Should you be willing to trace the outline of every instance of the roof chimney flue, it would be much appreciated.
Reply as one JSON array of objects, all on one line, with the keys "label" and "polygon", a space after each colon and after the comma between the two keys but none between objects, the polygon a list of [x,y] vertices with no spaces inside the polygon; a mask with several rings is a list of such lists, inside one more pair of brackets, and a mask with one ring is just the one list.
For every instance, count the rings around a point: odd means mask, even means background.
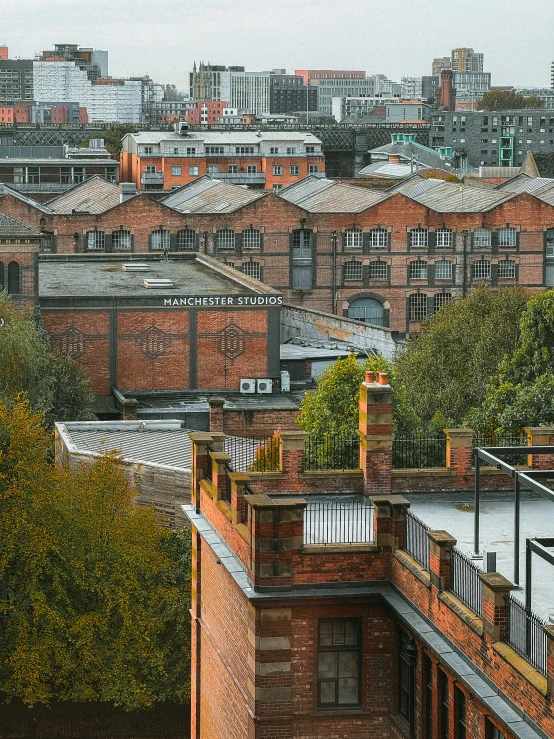
[{"label": "roof chimney flue", "polygon": [[120,204],[134,197],[137,193],[137,187],[135,183],[123,182],[119,184],[120,194]]}]

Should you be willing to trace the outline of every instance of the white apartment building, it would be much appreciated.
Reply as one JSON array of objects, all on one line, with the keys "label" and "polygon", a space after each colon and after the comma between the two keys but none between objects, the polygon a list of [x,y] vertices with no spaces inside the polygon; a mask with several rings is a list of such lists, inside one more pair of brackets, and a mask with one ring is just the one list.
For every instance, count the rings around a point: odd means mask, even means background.
[{"label": "white apartment building", "polygon": [[268,114],[270,110],[270,72],[239,72],[227,71],[220,74],[220,99],[226,101],[230,107],[256,114]]},{"label": "white apartment building", "polygon": [[422,77],[402,77],[401,82],[401,95],[403,100],[421,100],[423,95],[422,86]]}]

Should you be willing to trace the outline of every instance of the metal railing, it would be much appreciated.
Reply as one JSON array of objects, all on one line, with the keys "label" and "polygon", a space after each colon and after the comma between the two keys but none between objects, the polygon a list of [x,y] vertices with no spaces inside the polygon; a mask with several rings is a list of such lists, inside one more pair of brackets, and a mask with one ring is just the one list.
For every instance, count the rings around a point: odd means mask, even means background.
[{"label": "metal railing", "polygon": [[402,436],[393,438],[392,453],[392,469],[411,469],[442,468],[446,468],[446,437]]},{"label": "metal railing", "polygon": [[407,510],[406,519],[406,535],[405,550],[422,566],[428,571],[430,567],[430,540],[426,532],[430,529],[424,522],[411,512]]},{"label": "metal railing", "polygon": [[205,478],[211,482],[213,475],[212,469],[213,471],[213,461],[210,452],[214,451],[208,444],[207,448],[206,459],[206,469]]},{"label": "metal railing", "polygon": [[508,595],[506,599],[507,631],[507,643],[538,670],[545,675],[546,673],[547,636],[543,628],[545,622],[531,611],[527,609],[523,603],[512,596]]},{"label": "metal railing", "polygon": [[[491,435],[475,434],[473,438],[473,447],[497,447],[520,446],[527,446],[528,440],[526,433],[518,434]],[[503,455],[502,459],[513,466],[527,466],[527,455],[511,455],[505,456]],[[480,466],[491,466],[482,461]]]},{"label": "metal railing", "polygon": [[320,501],[309,501],[304,513],[304,544],[309,545],[349,544],[368,543],[373,540],[373,507],[368,500],[332,501]]},{"label": "metal railing", "polygon": [[280,467],[279,440],[275,437],[261,439],[226,436],[224,443],[224,450],[231,458],[231,466],[233,471],[240,472],[264,472],[279,471]]},{"label": "metal railing", "polygon": [[326,470],[354,470],[360,468],[359,451],[359,438],[334,435],[329,435],[322,438],[307,436],[305,440],[305,471]]},{"label": "metal railing", "polygon": [[223,499],[231,506],[231,500],[232,496],[231,491],[231,480],[229,475],[233,471],[229,465],[226,465],[226,469],[225,486],[223,493]]},{"label": "metal railing", "polygon": [[457,548],[453,548],[451,554],[451,590],[465,605],[478,615],[482,617],[482,605],[483,585],[479,575],[483,571]]}]

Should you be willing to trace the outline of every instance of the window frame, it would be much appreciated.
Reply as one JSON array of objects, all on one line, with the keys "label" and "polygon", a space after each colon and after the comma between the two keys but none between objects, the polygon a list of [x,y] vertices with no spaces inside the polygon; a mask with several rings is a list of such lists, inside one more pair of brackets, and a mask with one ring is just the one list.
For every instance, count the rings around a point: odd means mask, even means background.
[{"label": "window frame", "polygon": [[[435,247],[438,249],[450,249],[453,247],[454,239],[454,233],[452,229],[446,228],[440,228],[435,231],[436,238],[435,239]],[[448,236],[447,243],[439,243],[444,240],[444,236]]]},{"label": "window frame", "polygon": [[369,267],[369,281],[387,281],[389,276],[389,266],[387,262],[381,259],[377,259],[370,262]]},{"label": "window frame", "polygon": [[[409,262],[408,267],[408,280],[428,280],[428,263],[424,260],[416,259]],[[419,269],[419,273],[416,274],[416,269]]]},{"label": "window frame", "polygon": [[236,249],[236,232],[231,229],[226,228],[216,231],[216,250],[226,250],[228,251]]},{"label": "window frame", "polygon": [[[492,233],[491,229],[485,228],[480,228],[474,230],[472,234],[472,246],[475,248],[491,248],[492,244]],[[488,243],[476,243],[482,240],[482,234],[488,234]],[[479,233],[479,237],[477,236]]]},{"label": "window frame", "polygon": [[[105,232],[102,230],[94,229],[86,233],[85,243],[86,245],[86,251],[105,251]],[[94,241],[94,245],[91,245],[92,241]]]},{"label": "window frame", "polygon": [[363,249],[363,231],[355,227],[344,230],[344,249]]},{"label": "window frame", "polygon": [[411,322],[419,323],[428,317],[427,295],[422,293],[414,293],[408,296],[408,321]]},{"label": "window frame", "polygon": [[[516,248],[517,244],[518,230],[512,227],[506,227],[504,228],[498,229],[497,233],[498,243],[499,248]],[[502,236],[509,236],[509,238],[505,240],[511,243],[502,243]]]},{"label": "window frame", "polygon": [[354,260],[350,260],[343,264],[343,271],[344,281],[362,281],[363,277],[363,266],[362,262]]},{"label": "window frame", "polygon": [[[120,228],[111,232],[112,250],[115,251],[132,251],[133,241],[132,232],[127,229]],[[121,246],[121,240],[128,240],[128,246]]]},{"label": "window frame", "polygon": [[[256,261],[250,261],[242,264],[241,271],[244,275],[256,280],[261,281],[262,277],[262,266],[260,262]],[[255,272],[257,274],[251,274],[251,272]]]},{"label": "window frame", "polygon": [[369,249],[387,249],[389,245],[389,232],[387,229],[379,228],[375,228],[368,231],[369,239]]},{"label": "window frame", "polygon": [[273,165],[272,168],[272,175],[275,176],[282,176],[282,165]]},{"label": "window frame", "polygon": [[[317,706],[319,710],[337,710],[342,711],[360,708],[362,704],[362,674],[363,652],[362,618],[348,618],[318,619],[317,660]],[[338,654],[357,653],[357,674],[355,678],[350,675],[341,679],[357,679],[357,698],[355,702],[341,702],[339,693],[340,669]],[[348,622],[354,626],[352,632],[356,637],[356,644],[322,644],[322,625],[331,623],[331,642],[334,638],[334,625],[340,623],[344,624],[343,633],[346,642],[346,631]],[[321,655],[337,654],[337,673],[335,678],[320,678],[321,666]],[[335,682],[335,698],[334,702],[322,701],[322,683],[330,683]]]},{"label": "window frame", "polygon": [[[242,230],[242,249],[246,250],[257,249],[261,249],[261,231],[258,229],[250,228]],[[257,242],[255,243],[248,243],[250,242]]]},{"label": "window frame", "polygon": [[[480,259],[473,262],[471,266],[472,268],[472,280],[476,281],[483,280],[490,280],[492,275],[492,268],[490,260]],[[488,274],[485,274],[485,265],[488,265]]]},{"label": "window frame", "polygon": [[408,240],[408,244],[409,248],[427,249],[429,245],[429,232],[427,228],[417,227],[409,230]]},{"label": "window frame", "polygon": [[[167,250],[169,251],[171,239],[170,238],[170,232],[166,229],[161,228],[156,229],[150,233],[150,250],[158,253]],[[160,246],[154,246],[154,242],[159,235],[159,240]]]},{"label": "window frame", "polygon": [[178,177],[182,176],[182,166],[180,165],[172,165],[171,168],[171,176]]},{"label": "window frame", "polygon": [[[499,260],[498,265],[498,279],[516,279],[516,262],[511,259],[505,259],[503,260]],[[506,272],[509,271],[509,274],[502,274],[503,268],[504,266]]]},{"label": "window frame", "polygon": [[[197,235],[195,229],[179,229],[176,234],[176,247],[178,251],[196,251],[196,247]],[[191,243],[192,240],[192,248],[186,245]]]},{"label": "window frame", "polygon": [[[439,260],[436,260],[434,266],[435,271],[434,275],[435,279],[440,280],[453,280],[453,265],[451,261],[443,259]],[[438,268],[440,264],[441,266],[448,265],[450,269],[446,270],[449,274],[448,275],[440,274]]]}]

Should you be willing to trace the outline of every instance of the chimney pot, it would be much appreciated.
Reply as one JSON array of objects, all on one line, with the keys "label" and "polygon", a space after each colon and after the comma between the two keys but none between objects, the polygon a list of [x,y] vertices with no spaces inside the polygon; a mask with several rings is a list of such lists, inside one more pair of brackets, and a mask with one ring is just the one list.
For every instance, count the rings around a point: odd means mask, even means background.
[{"label": "chimney pot", "polygon": [[378,375],[378,383],[381,385],[387,385],[389,384],[388,377],[388,373],[384,372],[380,372]]},{"label": "chimney pot", "polygon": [[365,374],[365,382],[368,383],[373,383],[374,381],[374,372],[372,371],[366,371]]}]

